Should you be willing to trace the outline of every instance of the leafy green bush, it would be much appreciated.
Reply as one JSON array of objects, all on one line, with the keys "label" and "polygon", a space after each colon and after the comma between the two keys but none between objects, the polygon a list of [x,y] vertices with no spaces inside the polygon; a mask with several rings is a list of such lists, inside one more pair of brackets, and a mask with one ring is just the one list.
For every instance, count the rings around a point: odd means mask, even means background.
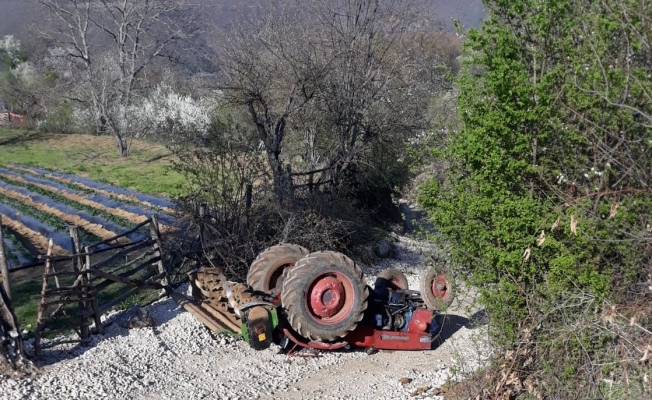
[{"label": "leafy green bush", "polygon": [[[640,358],[652,340],[649,278],[652,282],[652,195],[652,67],[651,63],[652,10],[633,0],[586,2],[570,0],[486,1],[492,12],[482,31],[471,31],[465,46],[458,105],[463,127],[451,140],[443,158],[449,166],[445,180],[423,184],[419,200],[430,212],[445,241],[449,243],[458,273],[480,288],[496,343],[504,349],[530,349],[535,357],[520,357],[508,374],[516,371],[522,382],[529,378],[547,383],[533,390],[546,391],[552,398],[603,397],[602,378],[625,386],[630,396],[648,391],[643,380],[650,362]],[[609,364],[615,367],[606,374],[600,366]]]}]

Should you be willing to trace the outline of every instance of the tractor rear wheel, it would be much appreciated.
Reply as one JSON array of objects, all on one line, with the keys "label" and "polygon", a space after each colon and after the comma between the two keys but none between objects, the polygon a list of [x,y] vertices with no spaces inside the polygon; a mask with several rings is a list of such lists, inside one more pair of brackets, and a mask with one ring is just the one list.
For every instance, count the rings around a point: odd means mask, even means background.
[{"label": "tractor rear wheel", "polygon": [[381,272],[376,279],[374,287],[377,289],[382,288],[388,288],[394,290],[408,290],[409,286],[407,278],[403,272],[395,268],[391,268],[381,271]]},{"label": "tractor rear wheel", "polygon": [[287,270],[282,293],[282,304],[286,312],[288,320],[293,329],[302,336],[312,340],[324,342],[334,341],[343,337],[355,328],[362,319],[367,306],[368,290],[362,271],[351,259],[340,253],[329,251],[311,253],[299,260],[294,267]]},{"label": "tractor rear wheel", "polygon": [[274,295],[278,295],[282,288],[282,283],[283,271],[287,268],[295,265],[297,261],[309,253],[309,250],[301,246],[292,244],[282,244],[267,248],[266,250],[259,254],[255,260],[251,265],[246,280],[248,285],[255,290],[260,291]]},{"label": "tractor rear wheel", "polygon": [[441,311],[446,309],[452,302],[454,298],[454,285],[451,273],[445,268],[434,266],[427,271],[422,281],[421,290],[422,297],[427,307],[436,311]]}]

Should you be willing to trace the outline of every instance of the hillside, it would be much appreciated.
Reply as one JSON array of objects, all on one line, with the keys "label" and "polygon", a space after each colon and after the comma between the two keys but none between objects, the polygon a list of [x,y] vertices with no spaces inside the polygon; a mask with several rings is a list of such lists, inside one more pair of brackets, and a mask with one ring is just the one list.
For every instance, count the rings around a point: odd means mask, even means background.
[{"label": "hillside", "polygon": [[[451,19],[459,20],[466,28],[478,27],[485,13],[481,0],[423,0],[424,4],[431,10],[438,24],[448,30],[453,29]],[[0,36],[11,34],[24,38],[34,35],[32,24],[43,19],[43,13],[39,11],[39,7],[30,1],[0,0]],[[212,9],[215,16],[215,24],[223,27],[239,15],[240,9],[255,3],[251,0],[246,1],[234,0],[208,0],[204,2]]]}]

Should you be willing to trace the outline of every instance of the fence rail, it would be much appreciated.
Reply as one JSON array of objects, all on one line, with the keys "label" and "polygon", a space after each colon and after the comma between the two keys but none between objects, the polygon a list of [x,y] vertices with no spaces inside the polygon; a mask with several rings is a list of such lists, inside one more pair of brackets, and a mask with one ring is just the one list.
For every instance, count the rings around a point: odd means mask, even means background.
[{"label": "fence rail", "polygon": [[8,125],[12,123],[22,123],[24,119],[23,115],[7,112],[0,112],[0,125]]},{"label": "fence rail", "polygon": [[[103,330],[101,315],[117,305],[144,290],[163,290],[169,294],[168,273],[163,264],[164,257],[157,217],[154,216],[133,229],[97,243],[82,247],[77,227],[70,227],[70,235],[73,250],[70,256],[56,256],[52,255],[53,243],[50,239],[48,253],[38,257],[41,261],[8,269],[7,257],[2,240],[2,227],[0,219],[0,276],[2,280],[3,292],[7,293],[10,302],[10,274],[17,271],[43,267],[41,291],[37,297],[39,301],[34,347],[35,355],[39,355],[42,349],[53,346],[51,342],[45,346],[40,342],[46,332],[69,331],[74,328],[79,338],[65,338],[65,343],[88,343],[91,332],[91,326],[95,325],[95,332],[101,334]],[[148,231],[147,237],[138,241],[125,243],[124,237],[140,229]]]}]

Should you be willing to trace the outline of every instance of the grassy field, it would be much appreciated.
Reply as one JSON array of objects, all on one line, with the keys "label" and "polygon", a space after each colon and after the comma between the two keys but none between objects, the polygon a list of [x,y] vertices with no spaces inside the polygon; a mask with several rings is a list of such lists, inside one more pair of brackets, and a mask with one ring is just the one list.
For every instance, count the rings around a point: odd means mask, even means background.
[{"label": "grassy field", "polygon": [[176,195],[179,186],[183,183],[183,177],[169,169],[172,156],[165,147],[154,143],[142,141],[133,141],[130,158],[119,157],[112,137],[87,135],[42,133],[33,131],[11,130],[0,127],[0,166],[12,163],[48,168],[61,172],[80,175],[96,180],[154,195],[169,197]]}]

